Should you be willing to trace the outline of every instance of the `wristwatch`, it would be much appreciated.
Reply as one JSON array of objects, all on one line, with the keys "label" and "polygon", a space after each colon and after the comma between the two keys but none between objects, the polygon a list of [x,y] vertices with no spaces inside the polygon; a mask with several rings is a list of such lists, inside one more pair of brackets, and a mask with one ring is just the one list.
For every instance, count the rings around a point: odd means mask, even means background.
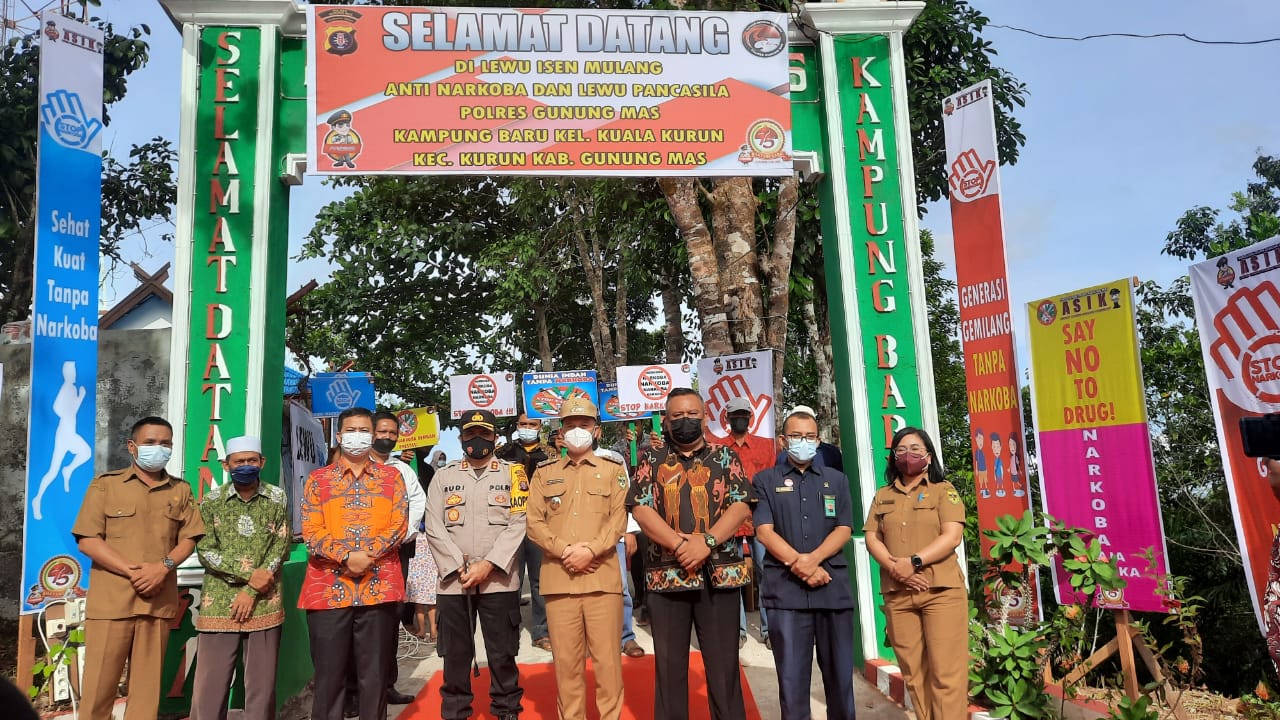
[{"label": "wristwatch", "polygon": [[917,555],[912,555],[910,559],[913,569],[918,572],[923,569],[924,564],[921,558]]},{"label": "wristwatch", "polygon": [[714,535],[707,533],[704,536],[705,542],[708,548],[714,548],[718,546],[718,542]]},{"label": "wristwatch", "polygon": [[165,556],[162,560],[162,564],[169,570],[175,569],[177,564],[169,557]]}]

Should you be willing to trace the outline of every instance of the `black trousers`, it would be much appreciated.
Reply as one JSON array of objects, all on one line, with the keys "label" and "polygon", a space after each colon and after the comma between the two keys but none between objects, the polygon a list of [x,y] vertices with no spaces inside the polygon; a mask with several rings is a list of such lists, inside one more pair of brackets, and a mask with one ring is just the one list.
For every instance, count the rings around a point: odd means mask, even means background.
[{"label": "black trousers", "polygon": [[[387,646],[387,651],[390,658],[390,669],[387,685],[388,689],[394,689],[395,684],[398,680],[398,666],[397,655],[399,640],[399,623],[412,624],[414,620],[413,615],[414,610],[411,603],[395,602],[396,608],[397,623],[392,625],[390,629],[390,640]],[[401,562],[401,575],[406,587],[409,563],[414,554],[415,543],[401,544],[398,551]],[[346,690],[349,695],[358,695],[356,663],[350,663],[346,681]]]},{"label": "black trousers", "polygon": [[647,551],[648,540],[644,532],[633,534],[637,541],[637,549],[628,562],[631,579],[631,586],[633,606],[633,613],[641,608],[645,607],[646,587],[644,569],[644,558]]},{"label": "black trousers", "polygon": [[818,666],[822,676],[828,720],[855,720],[853,635],[854,631],[854,610],[788,610],[769,608],[770,636],[779,684],[779,701],[782,720],[811,720],[810,701],[813,659],[816,650]]},{"label": "black trousers", "polygon": [[312,720],[342,720],[348,666],[355,665],[359,697],[359,716],[361,720],[384,720],[386,713],[386,690],[394,660],[394,648],[386,648],[398,621],[398,603],[384,603],[376,605],[326,610],[307,611],[307,620],[312,658],[315,671]]},{"label": "black trousers", "polygon": [[655,720],[688,720],[690,700],[688,685],[689,646],[690,630],[694,629],[703,657],[712,720],[741,720],[745,715],[738,654],[738,615],[741,589],[713,590],[705,588],[697,591],[649,592],[646,596],[655,651]]},{"label": "black trousers", "polygon": [[523,692],[515,659],[519,649],[520,609],[518,591],[467,595],[437,594],[438,627],[440,635],[440,649],[444,658],[441,715],[444,720],[463,720],[472,717],[471,665],[474,657],[474,638],[472,630],[477,619],[482,633],[490,675],[490,712],[496,716],[521,713]]}]

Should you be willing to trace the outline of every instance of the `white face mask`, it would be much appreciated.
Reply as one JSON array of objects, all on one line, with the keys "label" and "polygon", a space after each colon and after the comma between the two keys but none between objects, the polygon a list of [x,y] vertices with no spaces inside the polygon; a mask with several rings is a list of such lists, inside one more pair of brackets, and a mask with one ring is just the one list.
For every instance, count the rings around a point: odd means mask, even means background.
[{"label": "white face mask", "polygon": [[157,472],[164,469],[171,457],[172,449],[161,445],[138,445],[135,461],[139,468],[149,472]]},{"label": "white face mask", "polygon": [[536,442],[539,438],[539,430],[536,428],[517,428],[517,438],[523,443],[530,444]]},{"label": "white face mask", "polygon": [[592,446],[594,439],[593,433],[585,428],[573,428],[564,433],[564,443],[572,450],[579,451],[587,449]]},{"label": "white face mask", "polygon": [[372,444],[373,436],[371,432],[359,431],[348,431],[343,433],[340,439],[340,445],[344,452],[350,455],[357,456],[362,456],[366,454],[370,451]]}]

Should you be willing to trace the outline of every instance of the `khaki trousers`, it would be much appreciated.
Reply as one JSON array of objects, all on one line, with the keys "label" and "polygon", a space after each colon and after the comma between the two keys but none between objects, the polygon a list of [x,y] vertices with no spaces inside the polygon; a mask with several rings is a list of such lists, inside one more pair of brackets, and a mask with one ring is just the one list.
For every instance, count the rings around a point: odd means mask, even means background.
[{"label": "khaki trousers", "polygon": [[199,634],[194,686],[189,720],[226,720],[228,713],[228,701],[237,659],[242,646],[245,699],[241,720],[273,720],[276,716],[275,687],[281,626],[250,632],[203,632]]},{"label": "khaki trousers", "polygon": [[968,720],[968,614],[967,595],[964,588],[938,588],[925,591],[900,591],[884,595],[887,632],[895,653],[918,720]]},{"label": "khaki trousers", "polygon": [[129,664],[128,697],[124,718],[128,720],[154,720],[158,714],[162,681],[162,666],[171,620],[147,616],[111,620],[89,619],[85,621],[85,674],[82,685],[80,711],[82,720],[110,720],[117,695],[117,687],[127,658]]},{"label": "khaki trousers", "polygon": [[596,679],[596,701],[600,720],[619,720],[623,702],[623,689],[621,669],[621,643],[623,602],[621,594],[598,592],[578,595],[545,595],[546,611],[557,685],[557,706],[560,720],[586,720],[585,662],[589,651]]}]

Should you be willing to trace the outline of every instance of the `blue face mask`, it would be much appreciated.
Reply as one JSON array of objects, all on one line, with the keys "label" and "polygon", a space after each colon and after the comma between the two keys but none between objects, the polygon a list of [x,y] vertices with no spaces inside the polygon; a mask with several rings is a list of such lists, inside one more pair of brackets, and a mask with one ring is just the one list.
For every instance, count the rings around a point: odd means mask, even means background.
[{"label": "blue face mask", "polygon": [[796,463],[807,463],[813,460],[817,452],[818,444],[818,440],[797,439],[799,440],[788,439],[788,454]]},{"label": "blue face mask", "polygon": [[261,468],[253,465],[242,465],[231,469],[230,474],[234,484],[242,486],[250,485],[257,481],[260,476]]},{"label": "blue face mask", "polygon": [[157,472],[164,469],[172,454],[172,449],[161,445],[138,445],[135,461],[140,468],[149,472]]}]

